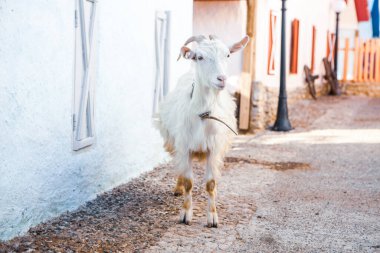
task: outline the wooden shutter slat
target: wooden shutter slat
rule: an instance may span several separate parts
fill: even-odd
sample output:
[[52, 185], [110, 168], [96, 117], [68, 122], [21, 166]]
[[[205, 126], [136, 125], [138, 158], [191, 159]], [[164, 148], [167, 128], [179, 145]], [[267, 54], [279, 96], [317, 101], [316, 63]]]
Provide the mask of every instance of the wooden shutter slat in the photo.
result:
[[347, 81], [348, 68], [349, 58], [349, 51], [350, 49], [349, 38], [346, 38], [345, 40], [344, 57], [344, 61], [343, 76], [343, 80], [346, 81]]
[[290, 73], [295, 74], [297, 73], [298, 61], [298, 50], [299, 30], [299, 20], [296, 19], [292, 21], [291, 44], [290, 71]]
[[312, 73], [314, 72], [315, 64], [315, 55], [316, 39], [316, 28], [314, 25], [312, 28], [312, 44], [311, 61], [311, 66], [310, 68]]
[[169, 89], [169, 60], [170, 56], [169, 51], [170, 12], [171, 11], [161, 11], [156, 13], [155, 26], [155, 41], [156, 63], [156, 73], [154, 90], [153, 99], [153, 105], [152, 116], [155, 117], [159, 114], [159, 103], [163, 100], [164, 96], [168, 93]]
[[376, 67], [375, 72], [375, 78], [376, 82], [380, 82], [380, 39], [376, 39], [376, 58], [375, 69]]
[[79, 0], [80, 4], [81, 29], [83, 50], [84, 52], [85, 66], [85, 70], [82, 89], [78, 118], [78, 122], [77, 141], [80, 138], [82, 129], [81, 127], [83, 123], [84, 112], [86, 112], [86, 118], [88, 123], [88, 132], [89, 136], [93, 136], [92, 129], [92, 114], [91, 116], [92, 108], [91, 104], [89, 101], [90, 76], [91, 66], [92, 40], [93, 31], [95, 18], [96, 5], [97, 4], [93, 3], [91, 14], [89, 32], [89, 37], [87, 40], [86, 32], [85, 21], [83, 0]]
[[370, 42], [368, 39], [365, 43], [364, 64], [364, 68], [363, 73], [364, 77], [363, 79], [364, 81], [368, 81], [369, 69], [369, 62], [370, 46]]
[[355, 39], [354, 54], [354, 63], [353, 72], [354, 70], [353, 77], [353, 81], [357, 81], [358, 80], [358, 76], [359, 60], [359, 39], [356, 35]]
[[267, 71], [268, 75], [274, 75], [275, 73], [275, 56], [276, 36], [276, 18], [277, 18], [270, 10], [270, 21], [269, 19], [270, 24], [269, 29], [269, 38], [268, 53], [269, 59], [268, 57], [268, 62]]

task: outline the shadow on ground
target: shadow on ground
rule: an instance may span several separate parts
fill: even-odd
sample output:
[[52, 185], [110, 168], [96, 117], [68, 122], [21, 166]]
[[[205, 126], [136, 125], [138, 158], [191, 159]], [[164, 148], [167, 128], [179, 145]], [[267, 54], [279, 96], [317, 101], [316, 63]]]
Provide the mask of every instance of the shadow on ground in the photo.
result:
[[[182, 201], [182, 197], [175, 197], [172, 192], [175, 182], [172, 165], [168, 164], [155, 169], [126, 184], [100, 195], [94, 200], [87, 203], [75, 211], [67, 213], [30, 229], [25, 236], [17, 237], [9, 241], [0, 243], [0, 252], [21, 252], [29, 250], [42, 251], [86, 252], [121, 251], [125, 252], [145, 250], [155, 245], [170, 228], [176, 227], [182, 230], [183, 224], [178, 224], [177, 218]], [[231, 198], [222, 195], [218, 205], [221, 227], [235, 227], [240, 223], [247, 223], [254, 213], [256, 208], [252, 199], [247, 199], [243, 196], [235, 196]], [[203, 189], [203, 169], [201, 164], [195, 162], [194, 171], [196, 184], [193, 191], [195, 230], [200, 229], [202, 233], [213, 234], [213, 230], [202, 225], [206, 220], [206, 209], [207, 199]], [[275, 170], [302, 169], [308, 168], [308, 164], [296, 163], [273, 163], [233, 157], [227, 157], [223, 173], [228, 173], [237, 164], [247, 163], [263, 165]]]

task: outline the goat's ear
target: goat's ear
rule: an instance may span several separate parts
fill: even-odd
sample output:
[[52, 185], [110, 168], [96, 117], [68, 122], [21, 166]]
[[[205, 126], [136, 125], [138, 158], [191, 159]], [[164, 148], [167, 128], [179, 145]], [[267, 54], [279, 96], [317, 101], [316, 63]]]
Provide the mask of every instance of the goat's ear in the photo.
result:
[[185, 46], [184, 45], [181, 49], [180, 53], [178, 57], [177, 62], [181, 57], [181, 56], [185, 58], [186, 59], [195, 59], [195, 54], [192, 50]]
[[244, 48], [248, 44], [249, 40], [249, 36], [246, 35], [242, 40], [234, 44], [229, 48], [231, 54], [232, 53], [236, 52]]

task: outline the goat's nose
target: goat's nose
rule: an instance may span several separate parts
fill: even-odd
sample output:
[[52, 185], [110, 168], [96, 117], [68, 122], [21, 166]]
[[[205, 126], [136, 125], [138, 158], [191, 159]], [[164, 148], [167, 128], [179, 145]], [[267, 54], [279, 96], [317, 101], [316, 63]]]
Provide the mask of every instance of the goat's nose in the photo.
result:
[[221, 81], [222, 82], [226, 80], [228, 78], [224, 75], [219, 75], [218, 77], [217, 75], [217, 80]]

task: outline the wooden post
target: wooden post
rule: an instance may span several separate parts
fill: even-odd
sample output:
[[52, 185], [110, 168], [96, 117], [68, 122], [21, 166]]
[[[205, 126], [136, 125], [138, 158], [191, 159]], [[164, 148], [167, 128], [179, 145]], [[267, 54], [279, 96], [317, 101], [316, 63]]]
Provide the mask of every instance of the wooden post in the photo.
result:
[[346, 38], [345, 41], [344, 56], [344, 60], [343, 77], [343, 81], [347, 81], [348, 64], [349, 60], [349, 51], [350, 49], [349, 38]]
[[364, 64], [364, 70], [363, 72], [364, 76], [363, 80], [366, 82], [367, 82], [369, 78], [368, 79], [369, 75], [369, 62], [370, 46], [370, 40], [367, 40], [365, 43], [365, 47]]
[[376, 82], [380, 82], [380, 39], [377, 39], [376, 42], [376, 67], [375, 76]]
[[316, 42], [316, 27], [314, 26], [312, 26], [312, 48], [311, 61], [310, 70], [311, 68], [311, 73], [314, 73], [315, 65], [315, 52], [316, 44], [315, 46]]
[[374, 73], [375, 55], [376, 44], [375, 40], [370, 40], [371, 44], [370, 45], [370, 51], [369, 58], [370, 56], [369, 65], [369, 80], [370, 82], [374, 82]]
[[361, 82], [363, 81], [363, 71], [364, 59], [365, 49], [364, 44], [365, 46], [364, 42], [360, 42], [359, 60], [359, 77], [358, 81]]
[[298, 55], [299, 35], [299, 21], [298, 19], [294, 19], [292, 22], [291, 37], [291, 46], [290, 65], [290, 70], [289, 68], [290, 73], [295, 74], [297, 74], [298, 66]]
[[241, 75], [241, 86], [239, 120], [239, 129], [244, 130], [248, 130], [249, 128], [250, 117], [251, 97], [251, 91], [252, 83], [255, 78], [255, 51], [256, 37], [255, 39], [256, 31], [256, 18], [257, 0], [247, 0], [247, 28], [246, 26], [247, 35], [251, 38], [243, 53], [243, 71]]
[[357, 37], [355, 37], [354, 52], [354, 59], [353, 76], [353, 80], [354, 82], [358, 81], [358, 76], [359, 60], [359, 38]]

